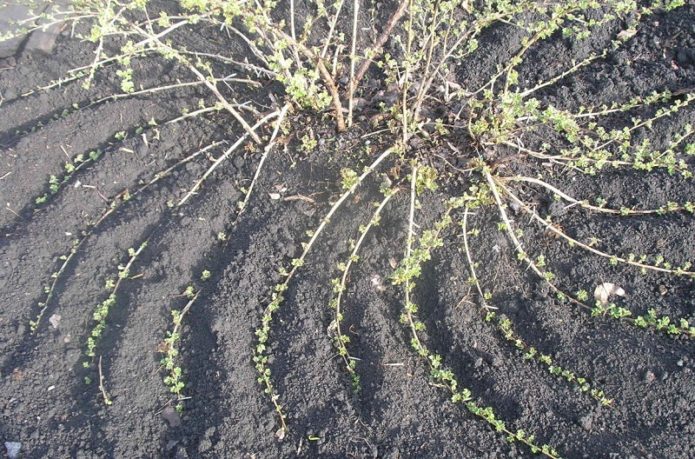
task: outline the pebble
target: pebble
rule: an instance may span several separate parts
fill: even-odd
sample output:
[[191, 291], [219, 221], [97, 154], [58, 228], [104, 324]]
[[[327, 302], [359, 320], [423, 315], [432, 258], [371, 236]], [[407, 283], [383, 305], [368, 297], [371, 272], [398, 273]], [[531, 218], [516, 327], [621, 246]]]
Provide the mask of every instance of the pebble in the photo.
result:
[[648, 371], [645, 373], [644, 380], [645, 382], [650, 383], [656, 380], [656, 376], [652, 371]]

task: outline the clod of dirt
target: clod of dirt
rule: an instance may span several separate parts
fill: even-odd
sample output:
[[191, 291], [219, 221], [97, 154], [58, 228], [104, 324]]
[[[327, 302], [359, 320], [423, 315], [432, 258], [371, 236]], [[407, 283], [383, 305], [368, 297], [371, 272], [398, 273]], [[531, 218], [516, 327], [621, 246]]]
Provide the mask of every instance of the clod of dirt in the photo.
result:
[[675, 51], [675, 55], [676, 61], [682, 67], [695, 65], [695, 49], [691, 48], [680, 48]]
[[14, 459], [18, 457], [22, 446], [20, 442], [5, 442], [4, 444], [6, 449], [7, 455], [10, 459]]
[[178, 445], [179, 441], [177, 440], [169, 440], [166, 445], [165, 448], [165, 449], [167, 452], [171, 451]]
[[580, 418], [580, 423], [581, 427], [587, 431], [591, 431], [593, 426], [593, 422], [592, 417], [591, 415], [587, 415]]
[[175, 459], [185, 459], [189, 458], [189, 456], [186, 450], [181, 446], [180, 445], [176, 452], [174, 456]]
[[621, 297], [625, 295], [625, 291], [620, 287], [615, 285], [616, 284], [606, 282], [597, 286], [594, 292], [594, 296], [597, 301], [603, 305], [607, 304], [610, 296], [614, 295], [621, 296]]
[[14, 68], [16, 65], [16, 59], [12, 56], [2, 59], [0, 59], [0, 70], [5, 70]]
[[179, 415], [173, 407], [169, 406], [162, 411], [162, 417], [169, 425], [169, 427], [177, 427], [181, 426], [181, 419]]
[[233, 159], [232, 161], [234, 166], [238, 169], [237, 170], [241, 169], [244, 165], [245, 161], [244, 157], [241, 155], [236, 155]]
[[54, 329], [57, 329], [59, 325], [61, 320], [61, 316], [58, 314], [52, 314], [49, 319], [49, 323], [51, 324]]

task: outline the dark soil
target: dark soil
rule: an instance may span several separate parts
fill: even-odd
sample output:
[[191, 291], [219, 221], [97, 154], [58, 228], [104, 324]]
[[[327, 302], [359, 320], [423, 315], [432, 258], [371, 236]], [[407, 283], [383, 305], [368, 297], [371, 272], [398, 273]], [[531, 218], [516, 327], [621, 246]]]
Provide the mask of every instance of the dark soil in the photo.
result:
[[[208, 95], [196, 87], [150, 96], [87, 104], [119, 91], [113, 71], [104, 71], [90, 91], [76, 83], [26, 96], [21, 95], [93, 59], [92, 47], [63, 35], [52, 55], [20, 54], [0, 70], [0, 256], [0, 441], [22, 443], [21, 457], [456, 457], [499, 458], [531, 456], [448, 399], [446, 391], [430, 384], [427, 367], [411, 350], [405, 328], [400, 324], [401, 290], [390, 285], [391, 262], [403, 254], [408, 198], [403, 192], [388, 205], [381, 225], [370, 234], [348, 286], [345, 321], [364, 387], [355, 396], [327, 331], [331, 318], [329, 303], [336, 263], [345, 259], [359, 224], [368, 222], [378, 183], [369, 182], [331, 224], [294, 282], [276, 318], [271, 340], [273, 379], [288, 416], [289, 433], [283, 441], [276, 439], [277, 418], [260, 386], [251, 360], [257, 326], [280, 265], [299, 255], [306, 231], [314, 229], [339, 193], [340, 167], [359, 169], [378, 153], [381, 142], [369, 136], [368, 109], [356, 129], [337, 137], [331, 122], [296, 114], [288, 147], [272, 152], [246, 212], [236, 219], [236, 204], [258, 165], [259, 152], [244, 151], [222, 164], [186, 206], [172, 207], [211, 164], [204, 157], [188, 164], [122, 206], [92, 232], [57, 285], [56, 294], [36, 335], [29, 332], [46, 284], [75, 239], [107, 209], [105, 201], [152, 178], [154, 174], [215, 140], [234, 139], [241, 130], [222, 114], [164, 125]], [[452, 229], [419, 280], [415, 295], [427, 328], [427, 341], [482, 404], [491, 405], [510, 426], [531, 432], [569, 458], [695, 458], [695, 347], [691, 340], [640, 330], [626, 323], [591, 316], [571, 305], [559, 303], [516, 257], [510, 242], [498, 231], [496, 210], [479, 210], [472, 221], [482, 231], [473, 248], [485, 284], [525, 340], [603, 388], [615, 404], [606, 408], [538, 365], [527, 362], [481, 318], [465, 261], [459, 229]], [[638, 34], [619, 50], [543, 91], [541, 99], [567, 109], [625, 100], [657, 90], [690, 91], [695, 87], [695, 12], [692, 6], [645, 18]], [[544, 253], [568, 292], [612, 281], [628, 292], [620, 303], [640, 315], [652, 307], [673, 317], [695, 318], [693, 280], [610, 266], [605, 260], [561, 243], [536, 225], [523, 223], [530, 253]], [[695, 233], [691, 214], [618, 219], [559, 209], [555, 218], [568, 232], [583, 240], [595, 235], [616, 253], [660, 253], [677, 264], [695, 260]], [[547, 167], [545, 178], [577, 198], [606, 197], [613, 207], [695, 201], [694, 181], [659, 173], [616, 170], [593, 178]], [[82, 381], [98, 375], [81, 367], [94, 307], [105, 299], [104, 283], [127, 258], [127, 250], [147, 239], [150, 243], [132, 270], [139, 278], [125, 282], [102, 344], [104, 378], [114, 405], [104, 407], [97, 384]], [[193, 282], [203, 290], [184, 321], [182, 351], [187, 397], [180, 425], [172, 425], [161, 414], [171, 402], [156, 351], [171, 324], [170, 310], [186, 304], [181, 292]], [[557, 36], [534, 49], [520, 74], [529, 83], [551, 76], [574, 60], [606, 45], [617, 28], [611, 24], [581, 44]], [[497, 26], [487, 31], [475, 56], [459, 65], [458, 78], [472, 88], [487, 80], [497, 64], [507, 61], [522, 37], [510, 26]], [[48, 190], [48, 176], [62, 173], [66, 158], [100, 148], [101, 159], [77, 172], [45, 205], [33, 201]], [[136, 62], [137, 82], [145, 87], [191, 78], [166, 61]], [[475, 177], [458, 176], [424, 199], [417, 220], [423, 228], [437, 220], [442, 200]], [[686, 123], [695, 123], [695, 110], [689, 108], [643, 132], [659, 147]], [[311, 128], [321, 141], [312, 154], [301, 153], [298, 141]], [[239, 92], [235, 97], [265, 101], [273, 86]], [[554, 211], [552, 201], [525, 191], [543, 213]], [[181, 34], [190, 43], [204, 42], [206, 31]], [[629, 123], [629, 115], [608, 119], [609, 128]], [[448, 155], [451, 162], [462, 167], [470, 158]], [[209, 281], [199, 281], [203, 269], [213, 273]], [[376, 87], [376, 70], [364, 87]], [[45, 319], [61, 317], [56, 327]], [[113, 136], [127, 130], [125, 141]]]

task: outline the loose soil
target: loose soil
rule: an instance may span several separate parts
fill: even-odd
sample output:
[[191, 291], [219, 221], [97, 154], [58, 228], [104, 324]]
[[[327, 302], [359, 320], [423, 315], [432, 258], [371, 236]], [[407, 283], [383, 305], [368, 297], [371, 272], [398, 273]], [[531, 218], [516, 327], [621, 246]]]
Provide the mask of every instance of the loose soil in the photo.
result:
[[[506, 458], [531, 456], [448, 399], [445, 390], [431, 385], [426, 365], [411, 351], [406, 330], [399, 322], [402, 300], [399, 289], [390, 285], [387, 277], [404, 250], [408, 196], [401, 192], [387, 207], [381, 225], [370, 233], [348, 285], [345, 323], [364, 388], [355, 395], [326, 330], [332, 319], [328, 304], [336, 263], [345, 259], [359, 224], [368, 222], [378, 183], [368, 183], [334, 219], [294, 281], [273, 327], [271, 369], [291, 429], [283, 440], [276, 439], [277, 420], [251, 362], [256, 330], [279, 266], [299, 254], [306, 231], [314, 229], [339, 193], [340, 167], [368, 164], [383, 143], [367, 135], [376, 69], [360, 95], [368, 101], [356, 129], [337, 137], [330, 120], [295, 113], [289, 145], [271, 152], [246, 212], [236, 219], [236, 206], [260, 159], [259, 151], [240, 151], [214, 172], [187, 205], [172, 208], [209, 166], [207, 158], [192, 161], [123, 205], [91, 233], [60, 280], [37, 335], [31, 335], [28, 322], [36, 316], [44, 287], [73, 242], [123, 189], [135, 189], [158, 172], [214, 140], [235, 139], [241, 130], [222, 114], [165, 124], [209, 94], [197, 87], [88, 105], [92, 101], [119, 92], [119, 79], [108, 69], [88, 91], [77, 82], [26, 96], [21, 95], [93, 59], [91, 46], [63, 35], [50, 56], [23, 53], [0, 63], [0, 306], [0, 441], [22, 443], [20, 457], [443, 457]], [[553, 299], [546, 287], [518, 262], [511, 244], [497, 228], [496, 210], [479, 210], [472, 219], [481, 232], [472, 249], [485, 285], [525, 340], [604, 389], [615, 405], [606, 408], [538, 365], [524, 361], [515, 349], [481, 319], [477, 299], [470, 285], [459, 230], [451, 230], [425, 270], [415, 293], [429, 344], [483, 404], [492, 406], [509, 425], [531, 432], [570, 458], [695, 458], [694, 341], [640, 330], [623, 322], [596, 317]], [[541, 99], [567, 109], [625, 100], [657, 90], [692, 91], [695, 86], [695, 7], [691, 6], [645, 18], [639, 31], [624, 47], [543, 91]], [[605, 259], [571, 248], [512, 212], [524, 226], [532, 255], [543, 252], [568, 292], [610, 281], [627, 290], [621, 303], [637, 314], [652, 307], [672, 317], [695, 318], [693, 280], [609, 266]], [[526, 190], [526, 197], [581, 240], [595, 235], [616, 253], [660, 253], [677, 264], [695, 260], [693, 217], [679, 213], [655, 217], [609, 218], [557, 207], [551, 200]], [[578, 198], [605, 197], [614, 206], [656, 207], [668, 201], [695, 201], [694, 183], [665, 173], [615, 170], [593, 178], [543, 166], [546, 179]], [[114, 405], [104, 406], [97, 384], [85, 385], [84, 376], [99, 379], [93, 370], [82, 369], [84, 343], [91, 329], [93, 308], [105, 298], [104, 284], [127, 259], [127, 250], [146, 239], [150, 242], [131, 272], [142, 276], [125, 282], [101, 345], [105, 383]], [[181, 359], [188, 398], [180, 423], [162, 416], [172, 399], [163, 381], [158, 348], [171, 324], [170, 310], [186, 304], [181, 292], [193, 282], [203, 290], [184, 321]], [[606, 46], [616, 28], [612, 24], [580, 44], [556, 36], [535, 49], [519, 72], [530, 83], [555, 74], [573, 60]], [[459, 66], [458, 79], [475, 88], [509, 58], [522, 36], [511, 26], [499, 25], [485, 33], [478, 52]], [[104, 153], [98, 161], [80, 170], [45, 204], [37, 206], [33, 200], [47, 191], [50, 174], [61, 174], [66, 158], [98, 149]], [[136, 61], [136, 81], [144, 86], [191, 80], [189, 75], [164, 60]], [[442, 209], [441, 198], [462, 192], [471, 177], [459, 174], [424, 198], [417, 219], [422, 228], [434, 222]], [[661, 147], [681, 126], [695, 122], [695, 109], [686, 109], [641, 134]], [[187, 42], [223, 49], [228, 40], [191, 29], [180, 35]], [[238, 92], [236, 99], [267, 102], [276, 85]], [[313, 153], [302, 153], [298, 141], [310, 128], [320, 141]], [[454, 166], [465, 167], [469, 157], [446, 156]], [[625, 116], [615, 116], [608, 126], [629, 124]], [[213, 273], [209, 281], [199, 281], [203, 269]], [[129, 132], [124, 141], [113, 138], [120, 130]]]

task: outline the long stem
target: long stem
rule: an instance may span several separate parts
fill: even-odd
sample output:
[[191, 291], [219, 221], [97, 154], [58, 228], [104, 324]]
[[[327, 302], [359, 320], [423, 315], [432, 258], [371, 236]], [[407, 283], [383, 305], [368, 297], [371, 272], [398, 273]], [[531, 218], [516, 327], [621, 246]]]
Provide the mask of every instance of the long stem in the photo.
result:
[[52, 281], [49, 287], [43, 302], [38, 304], [41, 308], [35, 319], [30, 322], [30, 328], [32, 333], [36, 332], [47, 310], [54, 295], [57, 284], [71, 262], [85, 242], [104, 221], [119, 208], [119, 203], [122, 203], [124, 198], [129, 195], [131, 199], [143, 192], [151, 186], [167, 176], [173, 171], [182, 165], [187, 163], [206, 152], [224, 143], [219, 141], [211, 144], [203, 148], [188, 156], [167, 168], [154, 174], [149, 181], [131, 193], [126, 188], [118, 193], [110, 202], [108, 207], [90, 226], [86, 233], [83, 233], [82, 237], [74, 242], [69, 254], [62, 257], [63, 262], [58, 269], [52, 276]]
[[[357, 188], [373, 171], [378, 165], [392, 153], [394, 148], [392, 147], [385, 151], [368, 167], [364, 171], [358, 178], [354, 185], [353, 185], [345, 192], [341, 196], [333, 205], [329, 211], [323, 219], [306, 245], [300, 257], [300, 260], [304, 260], [306, 256], [318, 238], [321, 232], [330, 221], [333, 216], [346, 200], [350, 196], [354, 193]], [[286, 283], [289, 283], [289, 281], [294, 275], [299, 266], [294, 266], [287, 277]]]
[[329, 46], [341, 11], [345, 0], [339, 0], [335, 7], [336, 11], [334, 16], [331, 22], [328, 34], [325, 40], [324, 46], [322, 50], [320, 55], [323, 60], [326, 55]]
[[[538, 222], [544, 227], [570, 243], [601, 257], [611, 259], [617, 262], [624, 263], [635, 267], [664, 273], [684, 275], [688, 276], [695, 277], [695, 272], [685, 270], [664, 268], [624, 258], [601, 251], [570, 236], [560, 229], [551, 223], [540, 217], [536, 212], [529, 209], [527, 204], [521, 200], [507, 187], [502, 184], [497, 184], [493, 190], [493, 194], [496, 194], [496, 200], [499, 195], [497, 191], [497, 185], [534, 220]], [[505, 212], [502, 208], [501, 214]], [[493, 181], [492, 176], [489, 180]], [[497, 204], [501, 203], [501, 199]]]
[[328, 224], [333, 216], [362, 183], [375, 169], [380, 164], [393, 153], [396, 148], [392, 146], [386, 150], [364, 170], [354, 183], [341, 195], [321, 221], [308, 242], [304, 244], [304, 248], [300, 256], [293, 260], [291, 270], [285, 274], [285, 278], [283, 282], [275, 286], [270, 303], [264, 308], [261, 327], [257, 329], [255, 333], [258, 339], [255, 349], [253, 360], [259, 375], [258, 381], [265, 386], [265, 391], [269, 396], [280, 421], [280, 428], [276, 435], [282, 438], [287, 430], [285, 415], [271, 379], [271, 371], [268, 366], [269, 352], [266, 344], [269, 338], [273, 316], [284, 300], [283, 294], [287, 289], [290, 282], [300, 267], [304, 265], [306, 258], [324, 229]]
[[550, 184], [542, 180], [531, 177], [519, 176], [505, 178], [499, 180], [506, 181], [524, 182], [539, 185], [573, 205], [576, 205], [585, 209], [601, 213], [626, 216], [627, 215], [641, 215], [660, 214], [666, 212], [674, 212], [686, 210], [684, 206], [679, 205], [665, 209], [648, 209], [644, 210], [622, 209], [616, 209], [596, 206], [591, 204], [587, 201], [581, 201], [576, 199]]
[[346, 289], [348, 276], [352, 265], [358, 261], [358, 254], [371, 228], [379, 223], [381, 213], [390, 200], [400, 189], [397, 188], [393, 190], [387, 190], [383, 200], [381, 201], [372, 215], [367, 225], [361, 230], [361, 234], [348, 258], [343, 271], [334, 301], [335, 314], [334, 315], [334, 321], [336, 332], [336, 345], [349, 373], [355, 375], [355, 370], [351, 364], [351, 357], [348, 352], [346, 347], [341, 328], [342, 314], [342, 300]]
[[348, 119], [347, 126], [351, 128], [353, 119], [353, 98], [355, 87], [354, 75], [355, 75], [356, 52], [357, 30], [359, 7], [359, 0], [354, 0], [353, 13], [353, 19], [352, 40], [350, 58], [350, 76], [348, 98]]
[[[414, 240], [414, 235], [415, 217], [417, 173], [418, 167], [414, 162], [412, 169], [411, 179], [410, 201], [408, 223], [408, 232], [406, 241], [405, 260], [410, 259], [412, 252], [412, 248]], [[408, 324], [411, 330], [413, 341], [414, 339], [419, 348], [421, 344], [411, 312], [411, 297], [412, 283], [409, 277], [404, 284], [404, 289], [406, 309], [406, 315], [408, 320]]]
[[[295, 0], [290, 0], [290, 23], [291, 35], [292, 39], [296, 42], [297, 41], [296, 37], [295, 20]], [[298, 68], [302, 68], [302, 64], [297, 48], [293, 48], [293, 52], [296, 62]]]
[[269, 153], [274, 147], [278, 133], [286, 115], [290, 105], [285, 105], [281, 110], [279, 115], [273, 132], [256, 169], [254, 176], [243, 201], [240, 206], [239, 213], [243, 212], [245, 209], [251, 196], [254, 186], [259, 176], [263, 166]]

